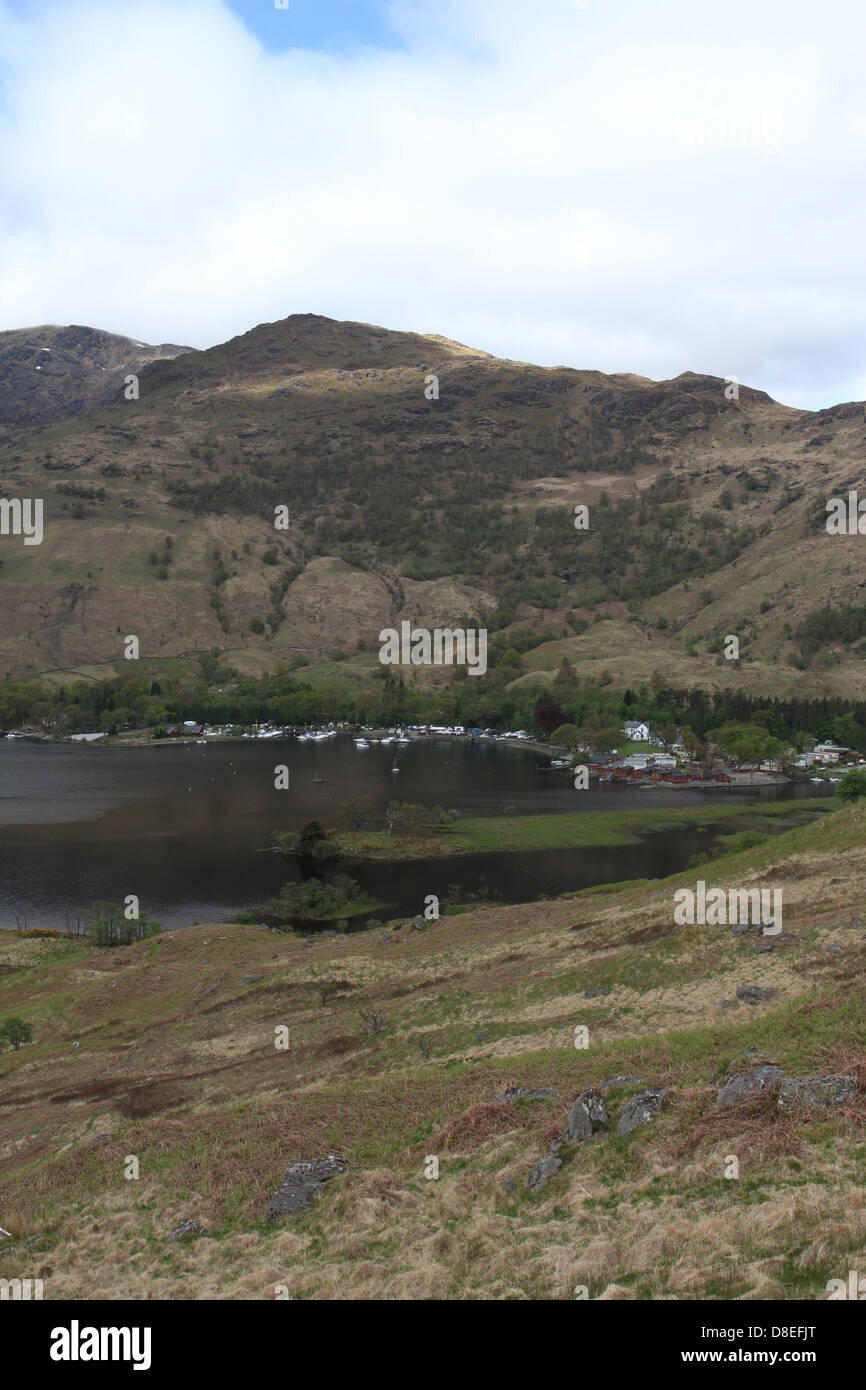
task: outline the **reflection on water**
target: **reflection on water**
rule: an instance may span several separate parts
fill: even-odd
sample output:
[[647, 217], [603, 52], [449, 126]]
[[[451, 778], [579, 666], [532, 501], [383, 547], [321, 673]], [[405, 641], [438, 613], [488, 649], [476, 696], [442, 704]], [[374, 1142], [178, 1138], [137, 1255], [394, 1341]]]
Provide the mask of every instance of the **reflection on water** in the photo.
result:
[[[538, 755], [518, 747], [448, 740], [356, 750], [348, 738], [313, 746], [287, 741], [179, 745], [155, 749], [38, 745], [0, 740], [0, 927], [14, 927], [27, 911], [29, 926], [64, 927], [67, 917], [93, 901], [138, 896], [144, 911], [171, 927], [201, 921], [229, 921], [235, 912], [270, 899], [286, 880], [300, 875], [296, 866], [263, 851], [273, 828], [297, 828], [314, 817], [331, 826], [338, 803], [351, 797], [370, 796], [382, 813], [391, 799], [438, 805], [469, 815], [599, 810], [725, 804], [740, 793], [604, 787], [576, 793], [568, 777], [537, 775]], [[371, 895], [389, 904], [377, 916], [419, 913], [428, 894], [446, 897], [449, 883], [515, 902], [630, 877], [661, 877], [680, 870], [712, 837], [696, 827], [650, 834], [639, 845], [467, 856], [401, 864], [368, 863], [351, 869]], [[806, 785], [761, 789], [748, 799], [805, 798], [822, 790]], [[291, 770], [289, 791], [274, 789], [275, 767], [283, 763]]]

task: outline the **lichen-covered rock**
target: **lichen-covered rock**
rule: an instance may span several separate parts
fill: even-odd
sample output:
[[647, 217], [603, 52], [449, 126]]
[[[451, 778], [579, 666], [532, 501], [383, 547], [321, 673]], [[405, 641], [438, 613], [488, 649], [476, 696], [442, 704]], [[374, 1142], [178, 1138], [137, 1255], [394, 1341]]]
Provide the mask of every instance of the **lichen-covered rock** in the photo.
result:
[[536, 1192], [541, 1190], [550, 1176], [551, 1176], [561, 1168], [562, 1162], [555, 1154], [551, 1153], [545, 1158], [541, 1160], [531, 1169], [528, 1179], [528, 1184], [531, 1191]]
[[209, 1234], [208, 1230], [190, 1218], [187, 1218], [178, 1225], [172, 1232], [168, 1238], [171, 1242]]
[[832, 1074], [824, 1075], [814, 1074], [801, 1077], [785, 1077], [780, 1088], [778, 1106], [781, 1110], [789, 1110], [805, 1105], [820, 1105], [841, 1104], [853, 1097], [858, 1089], [855, 1076], [844, 1074]]
[[551, 1087], [540, 1087], [536, 1088], [522, 1087], [508, 1087], [496, 1097], [493, 1103], [499, 1105], [513, 1102], [522, 1099], [536, 1100], [545, 1099], [555, 1099], [558, 1093], [556, 1089]]
[[753, 1067], [727, 1080], [718, 1092], [716, 1098], [718, 1105], [725, 1105], [735, 1103], [750, 1094], [764, 1090], [783, 1077], [782, 1069], [772, 1064], [762, 1064]]
[[768, 1000], [774, 997], [776, 993], [776, 989], [767, 989], [754, 985], [745, 985], [737, 988], [736, 993], [738, 998], [749, 1004], [755, 1004], [761, 1001]]
[[340, 1155], [330, 1154], [324, 1158], [314, 1158], [297, 1162], [287, 1169], [279, 1189], [270, 1199], [266, 1211], [265, 1220], [269, 1223], [281, 1215], [295, 1213], [308, 1207], [314, 1197], [318, 1196], [326, 1183], [346, 1171], [348, 1164]]
[[580, 1142], [590, 1138], [596, 1133], [609, 1127], [609, 1118], [601, 1092], [594, 1088], [589, 1088], [576, 1098], [569, 1113], [564, 1138], [572, 1142]]
[[645, 1090], [628, 1101], [621, 1112], [617, 1128], [618, 1135], [625, 1136], [637, 1128], [648, 1124], [661, 1107], [667, 1092], [667, 1087]]

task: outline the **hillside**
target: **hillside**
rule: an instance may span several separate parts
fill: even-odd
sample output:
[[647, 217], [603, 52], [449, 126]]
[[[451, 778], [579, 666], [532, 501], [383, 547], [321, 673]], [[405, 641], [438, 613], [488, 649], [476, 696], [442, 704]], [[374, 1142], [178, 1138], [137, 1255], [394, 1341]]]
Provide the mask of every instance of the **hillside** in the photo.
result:
[[[293, 1298], [573, 1299], [580, 1285], [592, 1299], [823, 1299], [829, 1281], [857, 1268], [866, 1238], [864, 1107], [866, 1056], [863, 803], [702, 868], [709, 884], [784, 887], [784, 931], [769, 950], [754, 930], [672, 925], [673, 892], [695, 876], [610, 887], [531, 906], [486, 908], [426, 926], [304, 940], [252, 926], [197, 926], [118, 949], [4, 935], [0, 944], [0, 1018], [19, 1015], [33, 1026], [33, 1043], [0, 1053], [0, 1225], [0, 1277], [43, 1277], [47, 1298], [140, 1299], [272, 1299], [279, 1285]], [[785, 1077], [837, 1073], [855, 1078], [855, 1093], [837, 1105], [780, 1106], [780, 1081], [720, 1105], [719, 1089], [757, 1065], [777, 1066]], [[267, 1204], [290, 1164], [331, 1154], [349, 1165], [308, 1208], [264, 1224]], [[527, 1181], [588, 1086], [602, 1094], [610, 1128], [559, 1150], [562, 1166], [534, 1193]], [[626, 1136], [616, 1132], [630, 1097], [661, 1086], [668, 1089], [655, 1116]], [[187, 1220], [206, 1232], [168, 1239]], [[577, 1026], [589, 1028], [587, 1048], [574, 1046]], [[774, 992], [749, 1004], [747, 985]], [[139, 1160], [138, 1179], [123, 1177], [132, 1155]], [[514, 1095], [520, 1089], [549, 1088], [536, 1099]], [[286, 1051], [274, 1047], [278, 1029], [288, 1028]]]
[[[139, 366], [140, 399], [101, 401], [88, 374], [65, 419], [27, 428], [20, 422], [38, 415], [7, 370], [0, 396], [2, 495], [45, 498], [45, 536], [38, 548], [11, 536], [0, 539], [4, 623], [0, 632], [0, 674], [121, 670], [121, 637], [136, 633], [150, 673], [172, 659], [217, 647], [240, 670], [257, 673], [300, 664], [313, 685], [338, 680], [364, 686], [378, 669], [378, 632], [407, 618], [429, 627], [479, 623], [508, 635], [521, 628], [520, 661], [487, 678], [521, 692], [547, 689], [564, 656], [584, 675], [638, 685], [659, 669], [682, 686], [737, 686], [766, 695], [858, 695], [866, 678], [864, 586], [857, 557], [860, 538], [826, 534], [825, 501], [860, 485], [866, 426], [862, 402], [817, 412], [792, 409], [745, 385], [728, 401], [724, 379], [685, 373], [667, 382], [502, 360], [442, 338], [294, 314], [209, 350], [145, 349], [163, 358]], [[724, 661], [720, 646], [727, 633], [739, 635], [740, 661]], [[412, 682], [447, 682], [452, 673], [419, 669], [406, 674]], [[589, 531], [575, 530], [574, 507], [589, 506]], [[277, 506], [289, 508], [289, 530], [272, 525]], [[120, 346], [113, 371], [118, 387], [128, 363]], [[425, 381], [438, 377], [438, 398], [426, 399]], [[817, 637], [801, 630], [816, 613]]]
[[150, 362], [174, 357], [191, 350], [171, 344], [149, 345], [115, 334], [76, 325], [61, 327], [45, 325], [33, 328], [0, 332], [0, 426], [38, 425], [57, 420], [80, 416], [113, 400], [129, 372], [137, 374]]

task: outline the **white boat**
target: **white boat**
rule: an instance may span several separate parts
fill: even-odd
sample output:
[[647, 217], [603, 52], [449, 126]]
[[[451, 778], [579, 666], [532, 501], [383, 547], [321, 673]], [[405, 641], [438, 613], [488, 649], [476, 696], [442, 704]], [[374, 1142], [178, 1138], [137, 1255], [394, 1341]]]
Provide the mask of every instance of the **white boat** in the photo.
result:
[[398, 765], [396, 763], [392, 766], [391, 771], [393, 773], [399, 773], [400, 770]]
[[362, 739], [355, 739], [354, 742], [356, 748], [361, 749], [368, 749], [370, 745], [366, 740]]

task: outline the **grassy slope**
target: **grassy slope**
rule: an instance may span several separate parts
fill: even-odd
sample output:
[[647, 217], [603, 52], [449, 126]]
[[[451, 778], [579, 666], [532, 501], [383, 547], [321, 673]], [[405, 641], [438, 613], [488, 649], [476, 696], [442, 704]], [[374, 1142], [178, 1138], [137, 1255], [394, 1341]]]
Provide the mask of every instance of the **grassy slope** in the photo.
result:
[[[866, 947], [863, 926], [849, 925], [861, 907], [866, 869], [866, 808], [855, 806], [700, 870], [710, 883], [783, 887], [785, 938], [771, 955], [755, 955], [755, 940], [723, 929], [672, 927], [672, 892], [695, 874], [532, 906], [487, 908], [383, 941], [380, 933], [306, 943], [251, 927], [197, 927], [116, 951], [4, 938], [0, 944], [0, 1016], [19, 1013], [34, 1024], [35, 1044], [0, 1055], [0, 1224], [33, 1249], [0, 1253], [0, 1276], [43, 1276], [46, 1298], [271, 1298], [278, 1283], [300, 1298], [570, 1298], [580, 1283], [595, 1297], [823, 1297], [826, 1281], [858, 1266], [866, 1239], [866, 1138], [862, 1095], [842, 1110], [781, 1118], [770, 1093], [718, 1112], [711, 1080], [720, 1069], [767, 1058], [794, 1072], [853, 1070], [866, 1083]], [[672, 1087], [671, 1101], [649, 1127], [624, 1140], [611, 1134], [579, 1147], [539, 1197], [530, 1196], [525, 1180], [582, 1088], [623, 1072]], [[264, 1205], [290, 1161], [338, 1148], [353, 1164], [309, 1213], [263, 1227]], [[488, 1102], [508, 1083], [557, 1086], [557, 1100], [492, 1108]], [[774, 987], [778, 997], [757, 1007], [720, 1008], [744, 982]], [[167, 1244], [170, 1229], [190, 1215], [212, 1230], [193, 1244]], [[373, 1009], [388, 1020], [384, 1033], [366, 1033], [361, 1017]], [[141, 1158], [140, 1180], [123, 1180], [125, 1156]], [[573, 1048], [574, 1025], [590, 1027], [590, 1049]], [[440, 1159], [440, 1180], [425, 1181], [424, 1162], [433, 1153]], [[290, 1051], [274, 1050], [274, 1028], [290, 1028]], [[729, 1154], [739, 1157], [740, 1181], [721, 1177]], [[614, 1121], [629, 1085], [607, 1094]], [[595, 983], [611, 992], [587, 1002], [583, 991]], [[320, 991], [327, 982], [340, 989], [322, 1005]]]

